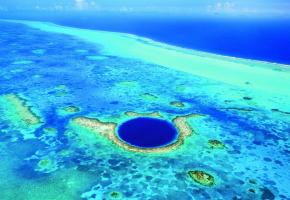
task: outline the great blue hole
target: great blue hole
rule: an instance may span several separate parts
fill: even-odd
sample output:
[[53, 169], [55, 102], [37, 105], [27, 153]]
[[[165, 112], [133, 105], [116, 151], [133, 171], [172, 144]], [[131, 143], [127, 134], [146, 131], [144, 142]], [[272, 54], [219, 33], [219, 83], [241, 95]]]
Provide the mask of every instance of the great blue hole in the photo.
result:
[[172, 124], [167, 121], [159, 119], [154, 118], [142, 117], [138, 117], [140, 118], [135, 118], [127, 121], [123, 123], [119, 126], [118, 133], [119, 138], [130, 145], [142, 148], [153, 148], [166, 146], [172, 143], [177, 139], [178, 133], [176, 129]]

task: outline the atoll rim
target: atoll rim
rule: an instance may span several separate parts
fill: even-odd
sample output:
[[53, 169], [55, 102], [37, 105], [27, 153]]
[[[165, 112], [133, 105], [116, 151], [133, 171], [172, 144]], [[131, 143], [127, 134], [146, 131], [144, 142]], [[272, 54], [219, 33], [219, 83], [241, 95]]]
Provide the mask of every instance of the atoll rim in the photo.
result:
[[[188, 121], [191, 119], [198, 118], [203, 115], [195, 114], [189, 114], [181, 116], [176, 116], [167, 118], [163, 118], [162, 114], [158, 112], [145, 113], [141, 113], [128, 111], [124, 113], [125, 115], [125, 119], [121, 119], [123, 117], [111, 118], [111, 120], [106, 120], [95, 118], [85, 117], [78, 117], [74, 118], [71, 122], [72, 127], [79, 128], [84, 128], [88, 131], [96, 135], [106, 139], [110, 141], [117, 146], [130, 151], [142, 153], [162, 153], [169, 152], [173, 150], [177, 150], [180, 146], [184, 144], [186, 138], [192, 135], [196, 134], [194, 130]], [[155, 120], [160, 121], [164, 123], [161, 127], [165, 125], [165, 127], [169, 128], [169, 135], [171, 135], [160, 144], [156, 144], [151, 147], [136, 146], [121, 138], [118, 134], [118, 128], [120, 129], [121, 126], [130, 121], [139, 118], [143, 118]], [[154, 128], [152, 127], [152, 130], [148, 130], [148, 127], [141, 127], [141, 129], [147, 131], [153, 135], [152, 137], [154, 138], [154, 131], [158, 126], [154, 125]], [[164, 133], [164, 129], [161, 129], [162, 133]], [[144, 132], [147, 137], [148, 133]], [[134, 131], [133, 134], [137, 134]]]
[[154, 148], [166, 146], [176, 141], [178, 134], [177, 130], [175, 128], [171, 123], [161, 119], [145, 117], [140, 117], [131, 119], [123, 123], [119, 126], [118, 133], [119, 138], [130, 145], [135, 146], [141, 148]]

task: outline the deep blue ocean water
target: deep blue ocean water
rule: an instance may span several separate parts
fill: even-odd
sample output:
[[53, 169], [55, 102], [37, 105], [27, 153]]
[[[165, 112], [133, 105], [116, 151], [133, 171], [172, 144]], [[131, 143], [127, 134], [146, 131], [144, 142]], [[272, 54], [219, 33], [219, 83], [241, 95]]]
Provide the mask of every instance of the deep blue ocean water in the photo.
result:
[[92, 13], [45, 13], [31, 14], [18, 12], [18, 14], [14, 13], [10, 14], [6, 13], [0, 13], [0, 18], [24, 19], [42, 21], [48, 21], [67, 26], [82, 28], [111, 31], [130, 33], [145, 37], [162, 42], [182, 47], [223, 55], [271, 62], [285, 64], [290, 64], [290, 18], [275, 18], [270, 16], [266, 18], [232, 17], [187, 17], [170, 17], [131, 15], [108, 15]]
[[55, 22], [63, 25], [84, 28], [130, 33], [149, 38], [166, 43], [178, 46], [217, 54], [272, 62], [286, 64], [290, 64], [290, 19], [273, 19], [269, 18], [265, 19], [209, 18], [199, 18], [195, 19], [183, 18], [164, 18], [142, 17], [133, 17], [125, 16], [111, 17], [103, 16], [94, 17], [90, 16], [76, 17], [71, 16], [66, 18], [54, 19]]
[[143, 148], [148, 148], [164, 146], [174, 141], [177, 136], [177, 132], [173, 125], [171, 125], [168, 121], [152, 118], [139, 117], [128, 121], [120, 125], [118, 132], [119, 137], [124, 141], [132, 145]]

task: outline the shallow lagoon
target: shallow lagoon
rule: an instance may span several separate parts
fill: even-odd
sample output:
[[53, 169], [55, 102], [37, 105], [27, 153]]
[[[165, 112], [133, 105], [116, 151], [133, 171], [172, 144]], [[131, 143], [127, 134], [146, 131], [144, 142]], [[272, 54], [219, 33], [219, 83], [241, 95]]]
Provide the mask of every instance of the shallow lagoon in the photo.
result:
[[[0, 79], [0, 108], [1, 144], [0, 179], [1, 199], [135, 199], [189, 199], [274, 199], [286, 199], [290, 196], [288, 188], [289, 182], [289, 172], [290, 93], [289, 66], [220, 56], [175, 47], [132, 35], [70, 28], [47, 23], [22, 21], [12, 22], [3, 21], [0, 25], [0, 63], [2, 67]], [[92, 130], [78, 125], [73, 120], [78, 117], [87, 117], [98, 120], [104, 124], [109, 123], [120, 124], [139, 115], [143, 116], [149, 114], [154, 117], [173, 121], [176, 117], [197, 114], [187, 120], [192, 132], [177, 149], [165, 152], [140, 153], [124, 149]], [[202, 185], [192, 179], [187, 173], [191, 170], [202, 170], [213, 176], [216, 183], [210, 187]], [[220, 141], [223, 145], [217, 146], [214, 141]]]

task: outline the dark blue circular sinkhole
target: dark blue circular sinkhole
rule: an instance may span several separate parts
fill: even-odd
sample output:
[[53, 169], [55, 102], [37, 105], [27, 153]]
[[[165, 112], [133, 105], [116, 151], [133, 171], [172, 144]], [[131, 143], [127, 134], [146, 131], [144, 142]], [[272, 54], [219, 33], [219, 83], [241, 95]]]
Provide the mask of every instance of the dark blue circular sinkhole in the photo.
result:
[[164, 120], [154, 118], [141, 117], [129, 120], [120, 125], [118, 130], [118, 134], [119, 138], [130, 145], [142, 148], [149, 148], [160, 147], [165, 146], [172, 143], [177, 139], [178, 133], [174, 126], [170, 123]]

